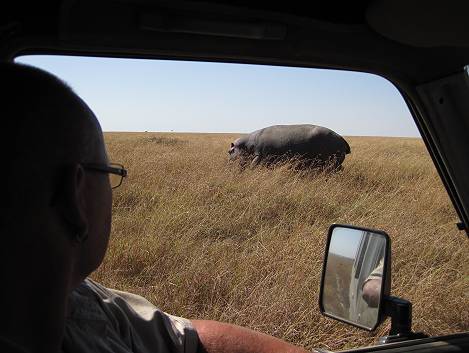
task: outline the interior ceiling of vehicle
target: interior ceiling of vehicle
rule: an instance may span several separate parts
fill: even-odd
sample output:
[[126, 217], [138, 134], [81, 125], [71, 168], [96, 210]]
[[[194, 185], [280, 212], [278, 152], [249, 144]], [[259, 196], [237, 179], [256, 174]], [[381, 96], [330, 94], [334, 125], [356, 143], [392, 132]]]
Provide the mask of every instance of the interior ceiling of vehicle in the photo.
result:
[[216, 0], [209, 1], [107, 0], [56, 0], [45, 2], [9, 2], [0, 13], [0, 40], [8, 39], [8, 44], [0, 48], [1, 57], [6, 58], [14, 52], [63, 51], [97, 55], [131, 56], [213, 60], [351, 69], [377, 73], [392, 79], [398, 73], [408, 82], [423, 83], [459, 70], [469, 62], [469, 23], [464, 16], [469, 10], [469, 2], [454, 2], [452, 7], [437, 1], [375, 0], [298, 2], [294, 3]]

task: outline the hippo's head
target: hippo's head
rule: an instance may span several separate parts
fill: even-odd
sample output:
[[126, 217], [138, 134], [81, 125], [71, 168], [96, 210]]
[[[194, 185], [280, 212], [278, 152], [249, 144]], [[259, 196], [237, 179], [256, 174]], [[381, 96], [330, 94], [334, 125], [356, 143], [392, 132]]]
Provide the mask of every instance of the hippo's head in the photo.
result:
[[240, 137], [233, 142], [231, 144], [229, 151], [228, 150], [229, 158], [230, 160], [234, 160], [237, 159], [244, 154], [245, 150], [245, 147], [243, 142], [242, 144]]

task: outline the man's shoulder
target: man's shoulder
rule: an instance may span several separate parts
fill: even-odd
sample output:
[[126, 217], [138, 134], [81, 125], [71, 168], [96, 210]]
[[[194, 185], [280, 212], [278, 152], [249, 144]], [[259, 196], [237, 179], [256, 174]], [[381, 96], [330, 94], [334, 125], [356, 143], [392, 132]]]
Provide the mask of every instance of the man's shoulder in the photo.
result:
[[82, 294], [88, 294], [88, 295], [92, 293], [97, 296], [99, 297], [106, 298], [112, 296], [113, 296], [112, 290], [102, 285], [95, 281], [90, 278], [86, 278], [74, 291]]
[[169, 314], [161, 310], [144, 298], [135, 294], [123, 291], [107, 288], [91, 279], [86, 279], [78, 286], [72, 294], [74, 304], [72, 309], [76, 313], [84, 313], [87, 319], [102, 320], [104, 319], [121, 333], [127, 331], [132, 333], [125, 336], [132, 338], [134, 344], [150, 347], [161, 347], [163, 352], [167, 351], [169, 347], [177, 348], [177, 351], [196, 352], [198, 344], [198, 336], [190, 320]]
[[128, 318], [143, 311], [149, 311], [153, 312], [158, 309], [152, 304], [144, 298], [135, 294], [108, 288], [97, 282], [87, 277], [73, 292], [70, 297], [71, 312], [75, 317], [78, 312], [87, 316], [92, 315], [95, 319], [100, 318], [109, 320], [128, 321]]
[[[79, 341], [94, 340], [96, 345], [107, 345], [108, 350], [104, 351], [122, 352], [113, 345], [118, 343], [123, 347], [139, 347], [136, 351], [143, 352], [154, 351], [156, 346], [160, 352], [196, 352], [198, 345], [198, 336], [190, 321], [186, 319], [170, 315], [162, 311], [144, 298], [138, 295], [108, 288], [90, 279], [85, 279], [71, 294], [71, 314], [68, 321], [68, 341], [73, 342], [73, 337], [80, 337]], [[106, 332], [105, 338], [97, 332]], [[102, 329], [96, 330], [97, 326]]]
[[153, 313], [160, 310], [158, 308], [142, 296], [132, 293], [115, 289], [108, 288], [89, 278], [87, 278], [76, 288], [75, 292], [80, 295], [90, 298], [90, 297], [108, 307], [118, 307], [127, 311], [135, 312], [141, 315], [149, 312]]

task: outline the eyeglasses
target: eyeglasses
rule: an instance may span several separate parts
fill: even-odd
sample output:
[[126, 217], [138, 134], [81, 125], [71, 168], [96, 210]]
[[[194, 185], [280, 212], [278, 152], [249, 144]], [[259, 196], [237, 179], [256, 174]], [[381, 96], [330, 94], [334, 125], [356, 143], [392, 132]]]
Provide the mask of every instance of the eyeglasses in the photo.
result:
[[113, 163], [107, 165], [103, 164], [85, 163], [80, 164], [86, 169], [92, 170], [105, 173], [108, 173], [109, 177], [110, 184], [112, 189], [114, 189], [118, 187], [122, 184], [123, 178], [127, 176], [127, 171], [122, 165]]

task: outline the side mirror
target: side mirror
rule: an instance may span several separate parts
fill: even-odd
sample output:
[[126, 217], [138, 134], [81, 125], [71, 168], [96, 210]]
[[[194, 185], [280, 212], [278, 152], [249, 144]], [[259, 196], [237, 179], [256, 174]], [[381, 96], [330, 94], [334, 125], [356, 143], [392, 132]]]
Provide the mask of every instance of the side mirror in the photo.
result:
[[382, 321], [386, 315], [384, 311], [384, 298], [389, 295], [391, 282], [390, 271], [390, 238], [385, 232], [345, 225], [338, 225], [334, 224], [329, 229], [320, 290], [320, 310], [325, 315], [370, 331], [374, 330]]

